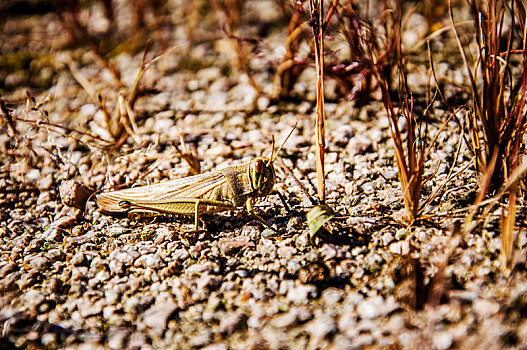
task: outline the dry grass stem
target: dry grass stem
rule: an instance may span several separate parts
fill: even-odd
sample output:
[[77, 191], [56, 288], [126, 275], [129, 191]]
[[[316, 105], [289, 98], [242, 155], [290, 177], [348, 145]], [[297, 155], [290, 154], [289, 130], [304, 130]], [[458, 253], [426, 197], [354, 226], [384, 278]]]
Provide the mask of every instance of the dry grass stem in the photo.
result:
[[284, 98], [288, 96], [294, 84], [300, 75], [304, 70], [306, 66], [305, 64], [300, 64], [296, 59], [295, 60], [299, 45], [299, 36], [309, 28], [309, 22], [303, 20], [303, 9], [301, 3], [295, 3], [295, 7], [288, 26], [288, 35], [284, 45], [285, 49], [285, 53], [275, 73], [273, 87], [273, 98]]
[[[394, 14], [394, 37], [395, 55], [397, 59], [400, 83], [399, 86], [399, 107], [397, 112], [394, 106], [389, 93], [388, 80], [383, 70], [379, 69], [380, 67], [373, 65], [374, 71], [379, 82], [383, 101], [388, 114], [390, 131], [395, 148], [396, 163], [399, 170], [398, 174], [403, 194], [403, 199], [409, 223], [413, 223], [418, 218], [420, 208], [421, 184], [424, 171], [424, 162], [427, 148], [426, 143], [426, 138], [427, 126], [424, 130], [418, 124], [414, 114], [413, 102], [413, 98], [408, 86], [401, 47], [401, 5], [398, 1]], [[399, 117], [401, 114], [404, 118], [407, 130], [406, 136], [406, 140], [404, 140], [399, 127]]]
[[[527, 68], [525, 12], [524, 4], [519, 1], [488, 0], [483, 2], [469, 1], [476, 31], [477, 59], [473, 66], [468, 60], [456, 28], [452, 8], [450, 8], [450, 18], [460, 54], [461, 54], [471, 85], [473, 112], [468, 113], [468, 123], [471, 149], [476, 161], [476, 167], [481, 177], [478, 201], [483, 201], [484, 196], [498, 192], [514, 173], [520, 164], [520, 154], [525, 147], [527, 84]], [[507, 216], [503, 216], [501, 221], [502, 257], [503, 267], [509, 270], [513, 253], [514, 232], [519, 186], [511, 186], [508, 196]], [[515, 69], [512, 60], [513, 54], [521, 54], [520, 69]], [[467, 222], [473, 221], [473, 213], [467, 218]], [[510, 23], [505, 24], [506, 18], [510, 19]]]
[[317, 98], [316, 113], [316, 160], [317, 182], [317, 191], [319, 200], [324, 203], [326, 199], [325, 179], [324, 160], [324, 155], [326, 142], [325, 137], [325, 122], [324, 99], [324, 86], [323, 82], [324, 76], [324, 39], [323, 4], [323, 0], [310, 0], [311, 19], [313, 28], [315, 55], [316, 79], [316, 94]]
[[243, 5], [243, 1], [237, 0], [214, 0], [213, 3], [218, 11], [219, 14], [223, 14], [225, 27], [224, 30], [226, 35], [231, 41], [235, 50], [238, 67], [247, 77], [250, 85], [255, 89], [257, 95], [261, 95], [261, 89], [255, 80], [248, 67], [248, 58], [243, 46], [248, 41], [240, 36], [240, 15]]
[[4, 100], [0, 98], [0, 110], [7, 123], [10, 133], [11, 131], [11, 136], [14, 136], [18, 134], [16, 127], [13, 121], [13, 117], [11, 115], [11, 111], [7, 106]]
[[192, 152], [188, 148], [184, 138], [184, 133], [180, 130], [180, 143], [182, 150], [179, 150], [176, 146], [175, 148], [181, 157], [186, 161], [189, 166], [189, 171], [190, 175], [196, 175], [201, 173], [201, 169], [200, 162], [197, 156]]
[[134, 111], [134, 106], [141, 91], [141, 82], [142, 78], [148, 69], [163, 56], [172, 51], [172, 49], [166, 51], [148, 62], [146, 56], [151, 46], [151, 41], [148, 40], [143, 53], [141, 63], [133, 85], [128, 91], [122, 91], [118, 94], [113, 112], [109, 111], [101, 94], [94, 87], [77, 66], [76, 62], [66, 62], [72, 75], [86, 92], [90, 98], [99, 108], [102, 112], [104, 117], [105, 127], [113, 138], [118, 141], [113, 147], [118, 148], [124, 142], [128, 136], [131, 136], [137, 144], [141, 143], [140, 138], [137, 136], [138, 128]]
[[[43, 107], [43, 102], [37, 102], [35, 98], [26, 90], [27, 99], [26, 104], [30, 110], [39, 112], [40, 118], [38, 119], [30, 119], [26, 114], [26, 118], [13, 115], [11, 117], [13, 122], [15, 121], [34, 125], [38, 127], [45, 127], [48, 131], [52, 131], [65, 137], [70, 138], [84, 144], [88, 143], [75, 136], [76, 135], [84, 136], [92, 140], [97, 141], [97, 143], [91, 143], [88, 145], [98, 148], [106, 148], [112, 143], [105, 139], [91, 133], [79, 130], [48, 121], [48, 112]], [[15, 127], [14, 122], [12, 127]], [[49, 97], [47, 95], [46, 101]]]

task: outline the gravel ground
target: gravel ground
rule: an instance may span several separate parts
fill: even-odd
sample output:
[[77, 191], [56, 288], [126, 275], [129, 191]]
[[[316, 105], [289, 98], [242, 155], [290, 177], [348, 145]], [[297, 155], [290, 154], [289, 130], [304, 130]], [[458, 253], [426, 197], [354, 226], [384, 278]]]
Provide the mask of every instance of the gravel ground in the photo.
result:
[[[13, 138], [4, 119], [0, 133], [1, 162], [0, 167], [0, 348], [138, 349], [173, 348], [233, 349], [480, 348], [490, 349], [523, 348], [527, 345], [527, 278], [524, 259], [527, 236], [524, 229], [518, 234], [518, 262], [513, 273], [505, 276], [500, 267], [499, 211], [488, 218], [483, 227], [465, 236], [449, 258], [445, 252], [451, 247], [452, 233], [465, 215], [452, 212], [472, 204], [477, 192], [477, 179], [472, 166], [461, 172], [425, 210], [429, 216], [409, 226], [403, 221], [404, 209], [386, 111], [375, 95], [361, 107], [340, 96], [336, 82], [327, 79], [327, 169], [328, 203], [338, 214], [334, 224], [339, 238], [312, 242], [304, 215], [313, 205], [291, 177], [288, 167], [311, 196], [315, 197], [314, 98], [314, 68], [309, 64], [294, 89], [295, 101], [273, 100], [273, 72], [283, 53], [284, 27], [271, 31], [280, 12], [276, 2], [251, 3], [246, 18], [258, 13], [257, 22], [268, 30], [261, 54], [251, 56], [249, 68], [263, 92], [259, 96], [246, 77], [234, 67], [232, 54], [226, 52], [227, 41], [201, 23], [192, 34], [204, 40], [188, 44], [182, 3], [169, 0], [171, 31], [159, 31], [172, 49], [149, 69], [142, 84], [149, 88], [134, 104], [138, 130], [114, 150], [103, 141], [113, 139], [103, 124], [104, 116], [70, 72], [79, 69], [113, 110], [120, 88], [91, 52], [72, 44], [54, 13], [13, 15], [2, 24], [2, 95], [16, 117], [41, 121], [37, 123], [15, 122], [16, 134]], [[63, 204], [68, 194], [81, 201], [95, 191], [137, 183], [156, 183], [188, 176], [190, 168], [175, 149], [182, 133], [188, 146], [199, 159], [203, 173], [269, 154], [272, 134], [280, 144], [298, 121], [298, 125], [275, 163], [278, 179], [275, 188], [285, 196], [292, 210], [286, 210], [276, 194], [258, 200], [255, 209], [278, 233], [264, 227], [243, 210], [203, 216], [198, 232], [191, 232], [193, 219], [155, 218], [116, 218], [100, 214], [92, 195], [83, 211]], [[454, 173], [466, 167], [471, 157], [464, 144], [456, 164], [453, 157], [460, 142], [460, 129], [453, 121], [440, 130], [447, 109], [439, 102], [433, 104], [429, 135], [438, 138], [428, 157], [423, 192], [424, 199], [442, 184], [453, 165]], [[468, 99], [467, 84], [451, 35], [446, 34], [432, 43], [443, 55], [436, 63], [448, 98]], [[118, 53], [111, 58], [129, 92], [141, 63], [141, 54]], [[416, 91], [426, 91], [428, 64], [425, 51], [410, 60], [409, 80]], [[427, 34], [428, 29], [412, 31], [406, 38], [410, 45]], [[27, 86], [40, 106], [26, 102]], [[251, 36], [258, 33], [255, 25], [244, 28]], [[23, 68], [14, 68], [22, 58], [30, 62]], [[417, 109], [427, 107], [418, 96]]]

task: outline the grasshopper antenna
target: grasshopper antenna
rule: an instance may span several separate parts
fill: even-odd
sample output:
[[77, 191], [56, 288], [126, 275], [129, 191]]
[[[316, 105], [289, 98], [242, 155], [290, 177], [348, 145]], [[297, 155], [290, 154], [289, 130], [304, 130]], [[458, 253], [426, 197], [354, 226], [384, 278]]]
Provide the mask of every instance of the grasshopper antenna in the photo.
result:
[[[298, 121], [296, 121], [292, 129], [284, 141], [279, 148], [276, 153], [272, 154], [272, 156], [270, 160], [270, 163], [273, 163], [286, 142], [292, 134], [294, 130], [295, 130], [298, 123]], [[273, 138], [273, 152], [274, 150], [274, 136]]]
[[268, 164], [272, 163], [271, 159], [275, 159], [273, 158], [274, 156], [275, 144], [275, 140], [274, 135], [275, 134], [271, 135], [272, 148], [270, 157], [269, 158], [270, 160]]

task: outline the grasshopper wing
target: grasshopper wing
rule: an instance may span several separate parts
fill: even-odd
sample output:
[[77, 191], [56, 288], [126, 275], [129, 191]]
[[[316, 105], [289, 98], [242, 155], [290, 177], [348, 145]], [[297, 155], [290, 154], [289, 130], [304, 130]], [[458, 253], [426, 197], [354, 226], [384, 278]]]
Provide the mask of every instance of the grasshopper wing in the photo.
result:
[[234, 206], [227, 202], [223, 203], [214, 199], [214, 193], [220, 187], [227, 183], [227, 179], [222, 172], [216, 171], [169, 181], [157, 184], [101, 193], [96, 200], [99, 207], [103, 212], [112, 213], [127, 213], [133, 211], [147, 213], [154, 213], [161, 212], [177, 214], [193, 214], [196, 201], [201, 200], [204, 204], [213, 203], [220, 207], [225, 207], [223, 211]]

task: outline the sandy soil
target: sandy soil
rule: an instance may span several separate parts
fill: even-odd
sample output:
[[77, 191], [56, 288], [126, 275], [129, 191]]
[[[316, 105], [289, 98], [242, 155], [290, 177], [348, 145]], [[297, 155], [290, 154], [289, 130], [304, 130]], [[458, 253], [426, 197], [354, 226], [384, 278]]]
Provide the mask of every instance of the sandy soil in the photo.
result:
[[[15, 120], [10, 124], [4, 115], [0, 132], [0, 348], [141, 348], [271, 349], [448, 348], [522, 348], [527, 344], [525, 248], [527, 244], [526, 230], [520, 230], [517, 241], [517, 266], [511, 274], [503, 274], [500, 259], [499, 211], [494, 213], [476, 230], [464, 236], [456, 246], [451, 238], [477, 193], [477, 177], [470, 163], [472, 158], [454, 119], [440, 130], [449, 114], [443, 102], [436, 100], [429, 111], [429, 139], [437, 138], [426, 161], [423, 201], [440, 188], [450, 172], [459, 173], [424, 210], [426, 217], [409, 226], [404, 219], [405, 214], [386, 112], [376, 90], [350, 102], [341, 82], [328, 76], [326, 83], [327, 144], [326, 164], [328, 204], [338, 213], [333, 222], [334, 235], [325, 240], [311, 239], [305, 215], [314, 205], [293, 179], [293, 174], [312, 198], [317, 197], [314, 149], [315, 71], [307, 39], [301, 40], [297, 60], [306, 66], [287, 98], [276, 99], [275, 72], [285, 52], [289, 4], [272, 1], [247, 1], [243, 7], [239, 36], [250, 38], [241, 45], [259, 93], [239, 67], [233, 41], [224, 37], [218, 9], [203, 0], [193, 6], [174, 0], [162, 6], [155, 23], [151, 6], [144, 9], [146, 28], [133, 36], [133, 10], [122, 1], [116, 15], [117, 28], [112, 40], [124, 43], [106, 57], [120, 74], [120, 82], [90, 48], [88, 43], [76, 42], [44, 0], [34, 13], [20, 13], [16, 4], [5, 12], [0, 41], [0, 93]], [[110, 217], [98, 212], [94, 194], [84, 203], [91, 192], [178, 179], [190, 174], [190, 166], [174, 147], [181, 149], [180, 134], [205, 173], [271, 154], [271, 135], [279, 145], [298, 121], [298, 125], [274, 164], [277, 175], [276, 189], [282, 193], [291, 209], [287, 210], [276, 194], [259, 199], [254, 208], [277, 232], [265, 228], [242, 208], [224, 213], [203, 215], [198, 232], [191, 232], [193, 219]], [[421, 8], [409, 17], [403, 44], [413, 49], [408, 57], [408, 79], [415, 96], [417, 113], [425, 111], [430, 69], [424, 37], [449, 23], [445, 14], [427, 21]], [[439, 81], [447, 99], [459, 107], [470, 100], [469, 87], [451, 31], [447, 30], [430, 41]], [[134, 109], [136, 125], [128, 136], [113, 138], [94, 99], [98, 92], [110, 113], [114, 111], [120, 94], [128, 98], [139, 68], [146, 37], [154, 40], [147, 59], [165, 53], [145, 74]], [[340, 35], [328, 33], [328, 64], [349, 54]], [[82, 12], [96, 34], [106, 26], [99, 4]], [[469, 18], [465, 6], [458, 4], [454, 13], [460, 20]], [[524, 226], [524, 209], [520, 207], [520, 226]], [[26, 88], [35, 100], [27, 99]]]

